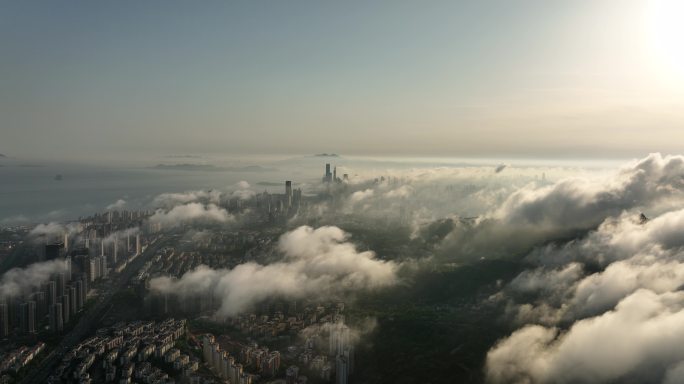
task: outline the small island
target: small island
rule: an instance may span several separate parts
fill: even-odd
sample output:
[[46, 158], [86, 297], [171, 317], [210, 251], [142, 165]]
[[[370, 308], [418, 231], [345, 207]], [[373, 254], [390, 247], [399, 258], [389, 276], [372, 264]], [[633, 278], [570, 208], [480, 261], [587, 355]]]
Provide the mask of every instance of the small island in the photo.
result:
[[155, 166], [151, 167], [152, 169], [163, 170], [199, 171], [216, 171], [239, 172], [264, 172], [275, 171], [276, 169], [253, 165], [237, 167], [220, 167], [209, 164], [189, 164], [185, 163], [183, 164], [158, 164]]

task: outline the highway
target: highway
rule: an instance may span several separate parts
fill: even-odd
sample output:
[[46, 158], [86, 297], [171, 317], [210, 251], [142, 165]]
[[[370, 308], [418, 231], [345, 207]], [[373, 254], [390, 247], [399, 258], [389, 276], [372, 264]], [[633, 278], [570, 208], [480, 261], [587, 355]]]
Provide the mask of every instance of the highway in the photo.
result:
[[81, 316], [79, 321], [70, 332], [63, 337], [59, 345], [48, 354], [33, 371], [29, 372], [21, 382], [26, 384], [33, 383], [45, 383], [52, 372], [61, 359], [63, 355], [67, 352], [87, 336], [97, 325], [108, 311], [112, 297], [118, 292], [127, 286], [131, 278], [135, 276], [144, 264], [151, 259], [152, 256], [169, 241], [170, 237], [161, 237], [153, 244], [149, 245], [145, 251], [128, 264], [120, 274], [114, 277], [109, 290], [101, 293], [98, 297], [96, 302]]

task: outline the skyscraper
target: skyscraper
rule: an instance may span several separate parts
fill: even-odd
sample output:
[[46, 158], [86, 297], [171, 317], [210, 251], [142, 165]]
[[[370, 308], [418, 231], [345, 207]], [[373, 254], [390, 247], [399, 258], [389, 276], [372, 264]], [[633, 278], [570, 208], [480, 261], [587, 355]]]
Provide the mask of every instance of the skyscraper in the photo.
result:
[[56, 282], [53, 280], [47, 281], [49, 282], [44, 283], [44, 290], [46, 294], [47, 305], [50, 306], [54, 305], [57, 301]]
[[332, 174], [330, 171], [330, 164], [328, 163], [326, 163], [326, 169], [325, 174], [323, 178], [323, 182], [327, 182], [328, 183], [332, 181]]
[[114, 248], [112, 262], [113, 265], [116, 265], [118, 260], [118, 240], [116, 235], [114, 238]]
[[292, 186], [292, 182], [288, 180], [288, 181], [284, 182], [286, 183], [286, 207], [289, 208], [292, 206], [293, 197]]
[[63, 321], [62, 304], [58, 303], [52, 306], [51, 305], [50, 313], [49, 318], [50, 316], [50, 328], [52, 332], [58, 333], [63, 331]]
[[63, 295], [61, 298], [62, 309], [63, 323], [65, 324], [69, 322], [70, 318], [70, 299], [69, 295]]
[[59, 297], [63, 295], [64, 295], [65, 290], [66, 286], [66, 275], [64, 272], [60, 272], [56, 274], [55, 273], [56, 292], [56, 296]]
[[78, 304], [77, 291], [76, 286], [72, 285], [68, 288], [69, 294], [70, 312], [73, 316], [79, 309]]
[[78, 280], [75, 282], [76, 292], [76, 304], [77, 310], [79, 310], [83, 307], [85, 300], [85, 296], [83, 282], [82, 280]]
[[341, 355], [336, 356], [336, 377], [335, 384], [347, 384], [348, 380], [348, 366], [347, 359]]
[[71, 256], [67, 256], [64, 261], [65, 261], [65, 273], [66, 281], [69, 282], [71, 281], [72, 277], [72, 263]]
[[21, 332], [26, 334], [35, 333], [35, 321], [36, 313], [35, 315], [36, 307], [36, 303], [33, 301], [23, 302], [20, 306], [21, 310], [20, 316], [21, 314], [20, 322]]
[[45, 245], [45, 259], [47, 260], [51, 260], [58, 259], [60, 256], [63, 245], [62, 243], [54, 243], [50, 244]]
[[0, 303], [0, 337], [2, 338], [6, 338], [9, 334], [9, 315], [8, 306], [7, 304], [3, 302], [4, 303]]

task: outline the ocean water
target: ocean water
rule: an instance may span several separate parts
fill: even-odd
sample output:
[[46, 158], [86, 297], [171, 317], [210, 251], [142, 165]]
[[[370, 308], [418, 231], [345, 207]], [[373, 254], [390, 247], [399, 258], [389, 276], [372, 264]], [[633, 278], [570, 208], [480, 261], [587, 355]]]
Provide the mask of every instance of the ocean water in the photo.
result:
[[[165, 159], [166, 165], [189, 163], [214, 166], [214, 170], [196, 169], [190, 170], [168, 169], [156, 169], [149, 164], [159, 164], [158, 159], [147, 161], [145, 165], [123, 166], [82, 164], [78, 165], [23, 161], [5, 158], [0, 160], [0, 226], [76, 219], [80, 216], [105, 211], [107, 206], [121, 199], [125, 200], [127, 209], [151, 208], [154, 197], [162, 193], [212, 189], [227, 191], [238, 189], [237, 183], [246, 180], [254, 191], [284, 192], [284, 180], [291, 180], [306, 193], [308, 188], [319, 183], [325, 171], [326, 162], [338, 167], [338, 175], [348, 172], [351, 180], [379, 176], [388, 170], [402, 171], [417, 168], [485, 166], [493, 169], [498, 164], [509, 164], [519, 169], [545, 167], [563, 169], [566, 174], [589, 167], [614, 168], [623, 161], [596, 161], [576, 160], [563, 162], [543, 160], [528, 161], [497, 159], [481, 159], [369, 158], [304, 156], [279, 160], [240, 162], [237, 168], [235, 162], [227, 162], [217, 158], [203, 157], [199, 159]], [[61, 180], [56, 180], [55, 175], [62, 175]], [[257, 164], [257, 169], [248, 168]]]
[[[236, 184], [241, 181], [247, 181], [257, 190], [278, 191], [285, 188], [278, 186], [287, 176], [280, 170], [257, 172], [203, 171], [160, 170], [143, 168], [124, 168], [65, 165], [44, 165], [40, 166], [0, 166], [0, 225], [66, 220], [105, 210], [107, 206], [121, 199], [126, 200], [126, 208], [141, 208], [148, 207], [154, 197], [161, 193], [203, 189], [217, 189], [226, 190], [237, 189]], [[59, 174], [63, 176], [61, 180], [54, 179]]]

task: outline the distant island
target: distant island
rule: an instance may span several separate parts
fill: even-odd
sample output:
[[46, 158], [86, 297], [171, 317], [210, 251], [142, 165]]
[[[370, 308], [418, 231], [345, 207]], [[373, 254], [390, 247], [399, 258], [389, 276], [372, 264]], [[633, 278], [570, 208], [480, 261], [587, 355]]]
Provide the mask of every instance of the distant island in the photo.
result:
[[168, 158], [185, 158], [196, 159], [200, 159], [203, 157], [199, 155], [190, 155], [186, 154], [186, 155], [181, 154], [179, 155], [169, 155], [165, 157]]
[[0, 153], [0, 158], [5, 158], [6, 156], [5, 155]]
[[316, 154], [313, 156], [318, 157], [341, 157], [337, 154], [333, 153], [327, 154], [329, 153], [319, 153], [321, 154]]
[[219, 167], [209, 164], [186, 164], [159, 164], [150, 168], [160, 170], [172, 170], [195, 171], [217, 171], [240, 172], [264, 172], [275, 171], [275, 169], [251, 165], [252, 166], [234, 167]]
[[200, 164], [158, 164], [152, 168], [156, 169], [165, 170], [178, 170], [199, 171], [197, 170], [206, 171], [217, 171], [222, 170], [214, 165]]

